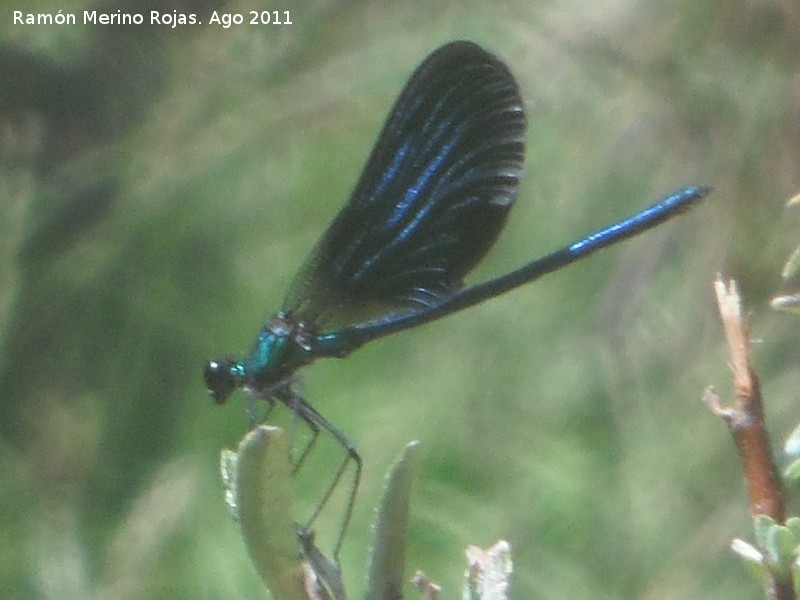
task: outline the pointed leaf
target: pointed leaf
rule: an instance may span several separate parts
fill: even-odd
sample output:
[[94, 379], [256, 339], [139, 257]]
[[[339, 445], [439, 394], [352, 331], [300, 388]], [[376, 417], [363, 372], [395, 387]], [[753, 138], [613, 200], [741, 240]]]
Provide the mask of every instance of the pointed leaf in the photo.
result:
[[247, 433], [240, 443], [236, 460], [223, 457], [223, 472], [235, 465], [236, 477], [228, 477], [226, 484], [234, 486], [233, 496], [247, 550], [259, 574], [275, 600], [308, 600], [304, 585], [303, 569], [292, 516], [291, 470], [288, 446], [282, 431], [276, 427], [260, 426]]
[[387, 475], [384, 496], [376, 518], [375, 529], [375, 542], [371, 552], [367, 584], [367, 600], [385, 600], [401, 598], [405, 563], [405, 534], [409, 511], [411, 487], [419, 442], [414, 441], [408, 444], [397, 462]]

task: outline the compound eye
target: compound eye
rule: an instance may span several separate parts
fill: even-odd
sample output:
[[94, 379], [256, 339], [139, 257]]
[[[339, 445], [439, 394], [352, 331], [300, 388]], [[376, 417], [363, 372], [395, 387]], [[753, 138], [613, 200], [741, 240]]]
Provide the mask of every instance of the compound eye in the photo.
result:
[[235, 378], [233, 372], [234, 361], [230, 359], [212, 360], [207, 363], [204, 370], [204, 379], [207, 390], [217, 404], [223, 404], [237, 387]]

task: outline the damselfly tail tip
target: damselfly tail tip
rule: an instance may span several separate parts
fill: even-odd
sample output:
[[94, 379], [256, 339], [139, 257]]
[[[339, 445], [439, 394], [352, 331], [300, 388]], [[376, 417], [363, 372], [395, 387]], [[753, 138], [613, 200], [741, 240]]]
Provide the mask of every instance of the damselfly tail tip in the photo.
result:
[[685, 188], [669, 197], [667, 203], [672, 204], [675, 210], [672, 214], [682, 213], [701, 201], [713, 192], [715, 188], [711, 185], [698, 185]]
[[695, 188], [698, 199], [702, 199], [709, 195], [715, 190], [715, 186], [711, 185], [700, 185]]

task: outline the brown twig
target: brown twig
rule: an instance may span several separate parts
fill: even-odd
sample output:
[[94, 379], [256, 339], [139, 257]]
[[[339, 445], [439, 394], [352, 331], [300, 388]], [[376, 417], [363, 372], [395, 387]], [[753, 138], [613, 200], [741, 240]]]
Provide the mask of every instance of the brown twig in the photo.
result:
[[[725, 420], [728, 425], [739, 454], [748, 489], [749, 499], [749, 508], [751, 515], [767, 515], [778, 523], [784, 523], [786, 509], [781, 477], [773, 458], [767, 429], [764, 420], [762, 400], [758, 378], [750, 358], [747, 324], [742, 314], [740, 297], [734, 280], [726, 283], [719, 278], [715, 281], [715, 293], [730, 352], [736, 403], [730, 407], [723, 407], [718, 396], [712, 387], [704, 394], [704, 402], [711, 412]], [[766, 583], [767, 597], [777, 600], [795, 599], [791, 578], [776, 578], [770, 570], [766, 569], [767, 579]]]

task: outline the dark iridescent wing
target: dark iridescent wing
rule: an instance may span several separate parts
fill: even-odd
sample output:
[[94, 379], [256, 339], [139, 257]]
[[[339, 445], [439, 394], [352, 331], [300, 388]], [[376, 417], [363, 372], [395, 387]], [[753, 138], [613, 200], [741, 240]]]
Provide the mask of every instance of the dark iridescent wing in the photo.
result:
[[324, 328], [398, 312], [422, 310], [463, 287], [463, 277], [479, 262], [498, 237], [516, 194], [524, 153], [525, 120], [519, 90], [511, 73], [501, 61], [471, 42], [459, 41], [444, 46], [432, 53], [413, 74], [390, 113], [351, 198], [326, 231], [289, 294], [284, 310]]

